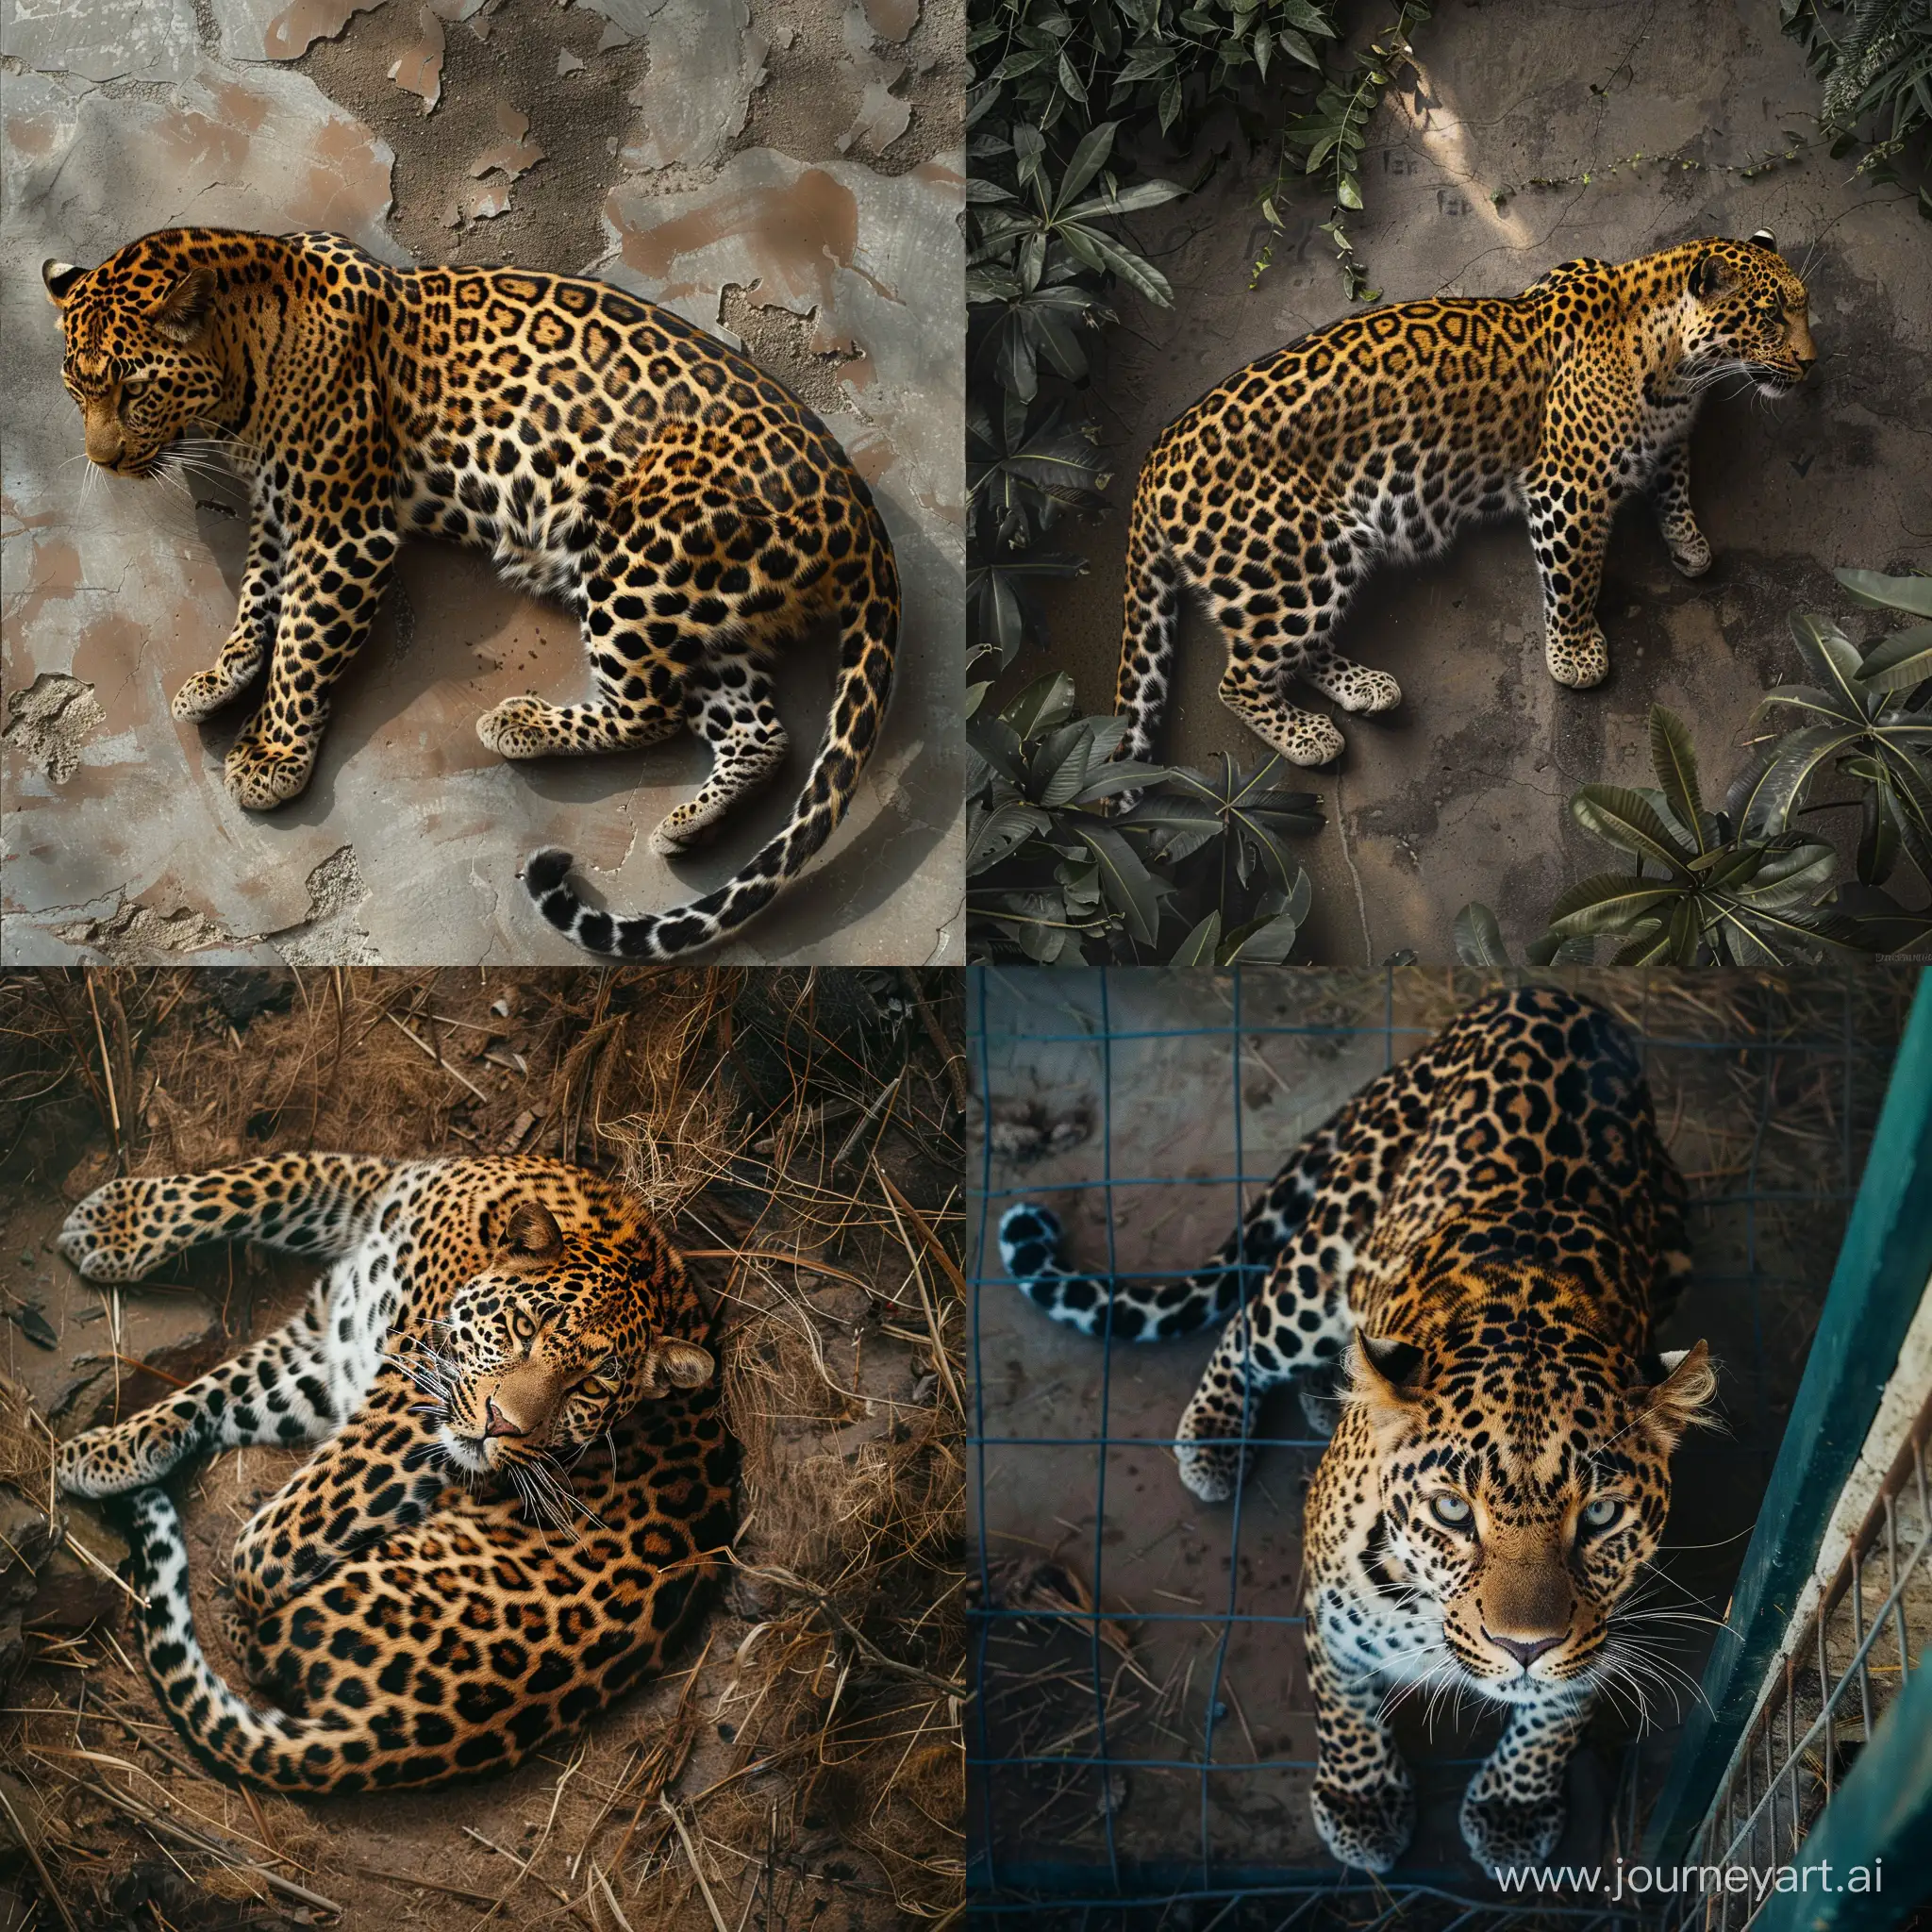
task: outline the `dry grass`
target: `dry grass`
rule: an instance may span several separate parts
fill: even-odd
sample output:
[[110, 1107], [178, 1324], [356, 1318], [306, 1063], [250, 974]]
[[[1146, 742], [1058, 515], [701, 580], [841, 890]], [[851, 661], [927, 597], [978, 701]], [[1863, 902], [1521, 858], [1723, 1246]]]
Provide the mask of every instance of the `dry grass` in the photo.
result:
[[[61, 1187], [70, 1197], [115, 1173], [167, 1173], [300, 1146], [402, 1153], [521, 1150], [560, 1156], [623, 1177], [670, 1220], [717, 1315], [726, 1411], [743, 1452], [735, 1569], [676, 1672], [506, 1777], [418, 1800], [303, 1802], [231, 1791], [187, 1766], [112, 1618], [78, 1635], [40, 1634], [0, 1721], [0, 1925], [180, 1928], [305, 1923], [463, 1927], [574, 1923], [595, 1931], [945, 1924], [959, 1915], [962, 1885], [960, 1276], [957, 1257], [962, 1089], [958, 991], [942, 974], [320, 972], [231, 986], [225, 1009], [210, 974], [109, 972], [0, 978], [0, 1208]], [[234, 1341], [272, 1321], [300, 1286], [290, 1268], [217, 1253], [166, 1272], [223, 1309]], [[19, 1391], [0, 1386], [0, 1477], [44, 1508], [51, 1434]], [[250, 1499], [216, 1464], [189, 1495], [191, 1549], [211, 1570]], [[130, 1375], [129, 1403], [158, 1391]], [[122, 1302], [106, 1310], [118, 1351]]]

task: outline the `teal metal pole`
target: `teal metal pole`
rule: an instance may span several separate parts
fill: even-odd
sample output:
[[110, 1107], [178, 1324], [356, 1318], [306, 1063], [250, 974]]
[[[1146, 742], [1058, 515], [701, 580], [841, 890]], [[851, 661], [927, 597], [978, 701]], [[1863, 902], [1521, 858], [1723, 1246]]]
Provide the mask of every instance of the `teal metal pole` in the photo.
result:
[[1678, 1866], [1723, 1778], [1813, 1563], [1842, 1485], [1862, 1446], [1906, 1334], [1932, 1274], [1932, 973], [1923, 973], [1801, 1384], [1727, 1614], [1705, 1672], [1702, 1698], [1688, 1720], [1643, 1842], [1642, 1861], [1660, 1868]]

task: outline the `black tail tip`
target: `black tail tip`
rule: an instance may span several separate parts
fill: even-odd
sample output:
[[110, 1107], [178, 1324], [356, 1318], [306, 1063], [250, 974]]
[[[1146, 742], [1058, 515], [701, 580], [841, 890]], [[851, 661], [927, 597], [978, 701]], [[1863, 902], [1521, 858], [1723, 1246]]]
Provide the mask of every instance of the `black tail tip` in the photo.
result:
[[558, 848], [547, 848], [532, 854], [525, 864], [523, 874], [526, 888], [532, 897], [540, 899], [562, 884], [570, 873], [574, 861], [572, 854]]

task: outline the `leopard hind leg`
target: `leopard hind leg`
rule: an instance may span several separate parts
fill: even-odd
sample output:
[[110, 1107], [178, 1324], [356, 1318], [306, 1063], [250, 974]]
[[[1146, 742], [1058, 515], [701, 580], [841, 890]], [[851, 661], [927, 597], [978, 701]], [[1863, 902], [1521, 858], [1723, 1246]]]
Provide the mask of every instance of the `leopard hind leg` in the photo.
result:
[[712, 748], [713, 766], [698, 794], [674, 809], [651, 834], [651, 848], [661, 855], [675, 856], [712, 835], [740, 801], [769, 783], [782, 768], [790, 742], [777, 712], [774, 687], [760, 650], [753, 644], [734, 641], [716, 644], [686, 677], [686, 722]]
[[687, 726], [683, 684], [685, 665], [695, 655], [682, 625], [652, 616], [652, 588], [676, 560], [676, 544], [657, 531], [649, 518], [656, 506], [621, 499], [598, 534], [573, 596], [592, 676], [592, 697], [584, 702], [558, 707], [529, 692], [504, 699], [476, 723], [477, 737], [502, 758], [520, 760], [547, 756], [587, 755], [644, 747], [675, 735]]
[[1253, 500], [1232, 514], [1224, 548], [1204, 570], [1196, 552], [1194, 576], [1228, 648], [1228, 663], [1219, 689], [1223, 702], [1291, 763], [1309, 768], [1339, 758], [1345, 741], [1332, 719], [1291, 704], [1287, 688], [1300, 679], [1351, 712], [1385, 711], [1400, 702], [1401, 691], [1392, 676], [1354, 663], [1328, 647], [1361, 574], [1363, 540], [1333, 516], [1296, 503], [1286, 491], [1272, 501]]

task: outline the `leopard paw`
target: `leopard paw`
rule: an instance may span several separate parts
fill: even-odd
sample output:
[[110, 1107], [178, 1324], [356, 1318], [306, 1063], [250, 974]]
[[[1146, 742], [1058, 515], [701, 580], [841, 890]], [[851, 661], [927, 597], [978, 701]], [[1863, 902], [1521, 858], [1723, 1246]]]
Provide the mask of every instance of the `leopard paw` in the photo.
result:
[[164, 1259], [168, 1248], [161, 1239], [140, 1232], [147, 1183], [138, 1179], [123, 1178], [110, 1181], [92, 1192], [69, 1213], [56, 1240], [60, 1252], [87, 1279], [104, 1282], [131, 1282], [139, 1279]]
[[1238, 1443], [1212, 1441], [1186, 1440], [1176, 1442], [1175, 1453], [1181, 1481], [1187, 1489], [1206, 1502], [1230, 1501], [1252, 1463], [1253, 1454]]
[[1694, 578], [1703, 575], [1711, 567], [1712, 552], [1707, 540], [1695, 524], [1687, 522], [1682, 527], [1663, 527], [1662, 534], [1674, 565], [1683, 575]]
[[509, 759], [530, 759], [558, 749], [556, 728], [553, 724], [554, 708], [531, 693], [507, 698], [478, 719], [475, 729], [480, 741], [500, 757]]
[[1554, 1854], [1564, 1829], [1565, 1810], [1560, 1793], [1531, 1802], [1516, 1801], [1487, 1788], [1487, 1773], [1479, 1773], [1465, 1793], [1460, 1811], [1460, 1829], [1471, 1855], [1485, 1873], [1545, 1864]]
[[171, 703], [172, 715], [179, 721], [197, 723], [205, 720], [238, 697], [252, 680], [257, 666], [226, 668], [219, 664], [188, 679], [176, 691]]
[[58, 1486], [65, 1493], [90, 1498], [123, 1494], [151, 1483], [166, 1473], [178, 1457], [167, 1454], [164, 1443], [156, 1436], [131, 1434], [132, 1424], [91, 1429], [59, 1444], [54, 1470]]
[[1402, 703], [1402, 691], [1396, 679], [1387, 672], [1352, 665], [1328, 694], [1346, 711], [1355, 714], [1375, 714], [1394, 708]]
[[314, 744], [276, 745], [246, 735], [232, 745], [225, 759], [225, 781], [229, 792], [244, 809], [268, 810], [300, 794], [308, 783], [314, 761]]
[[1606, 640], [1600, 627], [1574, 638], [1550, 637], [1545, 650], [1551, 676], [1559, 684], [1571, 689], [1587, 690], [1601, 684], [1608, 675], [1609, 663]]
[[1322, 714], [1292, 709], [1269, 736], [1275, 749], [1293, 765], [1310, 768], [1326, 764], [1341, 755], [1346, 743], [1335, 722]]
[[1311, 1807], [1317, 1830], [1333, 1857], [1343, 1865], [1383, 1874], [1393, 1868], [1408, 1846], [1416, 1823], [1416, 1801], [1413, 1781], [1406, 1766], [1398, 1759], [1380, 1779], [1355, 1789], [1324, 1781], [1319, 1772], [1311, 1793]]

